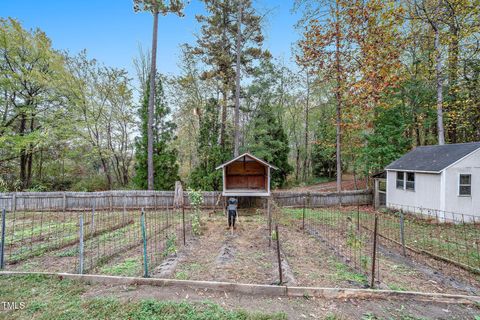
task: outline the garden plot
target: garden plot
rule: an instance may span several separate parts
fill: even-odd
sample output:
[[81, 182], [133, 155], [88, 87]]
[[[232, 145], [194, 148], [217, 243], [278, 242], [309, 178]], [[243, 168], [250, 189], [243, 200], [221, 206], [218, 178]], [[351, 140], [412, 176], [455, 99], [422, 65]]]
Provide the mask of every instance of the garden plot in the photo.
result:
[[[265, 228], [266, 224], [262, 216], [241, 216], [236, 229], [233, 233], [227, 229], [227, 219], [222, 215], [215, 215], [202, 220], [202, 233], [186, 247], [179, 252], [175, 270], [170, 277], [178, 279], [204, 280], [269, 284], [278, 282], [278, 275], [275, 252], [272, 247], [268, 247], [268, 233]], [[162, 274], [160, 269], [157, 274]]]
[[[141, 275], [143, 269], [143, 244], [140, 212], [123, 212], [73, 213], [48, 213], [44, 212], [23, 214], [17, 213], [23, 219], [19, 219], [7, 230], [6, 253], [6, 270], [61, 272], [79, 272], [80, 260], [80, 237], [79, 218], [83, 214], [83, 272], [125, 275]], [[149, 266], [152, 270], [167, 254], [162, 251], [168, 243], [176, 248], [181, 232], [179, 214], [170, 209], [165, 211], [151, 211], [145, 213], [145, 232]], [[186, 234], [191, 229], [187, 225]]]
[[[185, 215], [185, 226], [186, 246], [183, 245], [183, 219], [180, 211], [167, 210], [145, 213], [145, 225], [148, 271], [150, 277], [244, 283], [269, 284], [278, 284], [279, 276], [276, 241], [270, 238], [266, 213], [257, 210], [254, 215], [241, 215], [234, 233], [227, 229], [226, 216], [205, 211], [201, 212], [201, 234], [195, 234], [192, 225], [192, 213], [187, 211]], [[339, 287], [362, 288], [369, 286], [369, 270], [362, 265], [364, 260], [368, 266], [371, 242], [355, 229], [356, 218], [363, 222], [360, 229], [371, 233], [370, 212], [353, 208], [306, 209], [305, 225], [303, 229], [303, 210], [282, 208], [279, 212], [275, 212], [273, 224], [278, 223], [284, 284], [292, 286]], [[78, 220], [81, 213], [42, 213], [43, 217], [30, 213], [17, 213], [17, 223], [10, 222], [11, 233], [7, 233], [7, 251], [16, 254], [6, 255], [7, 261], [6, 270], [65, 272], [79, 272], [79, 249]], [[145, 272], [140, 212], [104, 212], [94, 216], [93, 225], [90, 212], [84, 213], [84, 273], [126, 276], [143, 276]], [[409, 252], [406, 257], [402, 255], [398, 244], [379, 237], [376, 261], [376, 287], [382, 289], [468, 294], [480, 294], [479, 278], [467, 271], [454, 268], [448, 264], [442, 269], [431, 258]], [[378, 223], [385, 236], [391, 231], [385, 221]], [[473, 231], [462, 234], [468, 240], [476, 236]], [[408, 243], [420, 246], [418, 238], [416, 243], [412, 238]], [[455, 232], [450, 230], [446, 234], [453, 239]], [[434, 230], [447, 226], [423, 227]], [[8, 260], [21, 254], [22, 259]], [[408, 225], [411, 230], [422, 227]], [[363, 247], [361, 255], [354, 254]], [[42, 228], [36, 225], [41, 222]]]
[[[391, 290], [470, 294], [476, 295], [480, 293], [480, 278], [476, 275], [450, 264], [434, 259], [427, 255], [413, 253], [408, 251], [405, 257], [402, 253], [401, 246], [389, 239], [394, 237], [392, 233], [394, 223], [383, 216], [379, 216], [375, 278], [377, 287]], [[295, 226], [298, 233], [305, 224], [305, 237], [312, 237], [323, 244], [325, 248], [352, 268], [365, 278], [369, 276], [371, 271], [371, 264], [363, 265], [363, 261], [371, 262], [372, 243], [365, 234], [373, 233], [372, 220], [372, 215], [368, 208], [335, 208], [309, 209], [305, 210], [305, 222], [303, 218], [303, 209], [283, 208], [280, 223], [291, 228]], [[428, 226], [423, 221], [417, 225], [414, 221], [409, 221], [409, 230], [413, 235], [416, 228], [420, 232], [430, 232], [439, 228], [447, 228], [459, 229], [456, 225]], [[299, 254], [297, 249], [291, 251], [292, 257], [287, 257], [295, 272], [295, 268], [302, 269], [304, 264], [295, 265], [295, 256]], [[310, 260], [321, 259], [325, 261], [323, 252], [316, 250]], [[416, 240], [410, 238], [412, 245], [421, 246]], [[454, 232], [448, 229], [447, 233], [453, 238]], [[418, 239], [424, 239], [424, 235], [417, 235]], [[359, 226], [357, 232], [357, 221], [361, 222]], [[477, 227], [470, 225], [470, 230]], [[472, 232], [472, 237], [479, 235]], [[316, 283], [307, 279], [305, 282]], [[341, 268], [341, 263], [336, 266]], [[322, 283], [322, 278], [317, 283]], [[353, 281], [351, 275], [349, 281]], [[361, 276], [356, 280], [362, 280]], [[304, 270], [313, 270], [309, 268]]]
[[302, 231], [301, 228], [294, 225], [281, 225], [279, 229], [282, 251], [292, 271], [296, 281], [296, 285], [301, 286], [324, 287], [352, 287], [354, 288], [367, 287], [367, 278], [363, 275], [352, 270], [333, 255], [325, 246], [322, 242], [317, 240], [314, 236]]

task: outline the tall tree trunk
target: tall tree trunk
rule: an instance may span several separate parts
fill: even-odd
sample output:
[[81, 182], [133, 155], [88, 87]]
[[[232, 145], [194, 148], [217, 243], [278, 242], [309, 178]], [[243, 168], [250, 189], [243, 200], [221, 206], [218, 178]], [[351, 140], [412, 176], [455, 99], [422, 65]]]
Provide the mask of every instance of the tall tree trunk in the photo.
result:
[[152, 49], [150, 77], [150, 87], [149, 96], [148, 111], [147, 146], [147, 150], [148, 190], [154, 190], [154, 176], [153, 153], [153, 127], [154, 115], [155, 93], [156, 64], [157, 46], [158, 18], [158, 10], [153, 13], [154, 18], [153, 29], [152, 45]]
[[[26, 173], [26, 166], [27, 160], [26, 153], [26, 149], [27, 148], [23, 147], [20, 151], [20, 181], [23, 189], [27, 188]], [[24, 136], [26, 128], [26, 120], [27, 122], [26, 116], [24, 112], [21, 113], [20, 119], [19, 136]]]
[[222, 93], [222, 98], [223, 98], [221, 110], [221, 114], [220, 135], [220, 145], [223, 150], [225, 147], [225, 140], [226, 128], [227, 114], [228, 94], [228, 87], [226, 83], [223, 84]]
[[38, 174], [38, 179], [41, 181], [43, 177], [42, 178], [43, 170], [43, 149], [41, 149], [40, 152], [39, 157]]
[[335, 5], [335, 10], [336, 24], [335, 28], [336, 36], [336, 49], [335, 53], [336, 77], [337, 82], [336, 86], [336, 99], [337, 103], [336, 112], [336, 168], [337, 178], [336, 180], [337, 192], [340, 192], [342, 189], [342, 176], [341, 153], [341, 89], [341, 81], [340, 54], [340, 32], [339, 9], [339, 0], [336, 0]]
[[[30, 142], [27, 147], [27, 151], [26, 158], [27, 156], [26, 163], [26, 186], [28, 189], [31, 185], [32, 177], [33, 157], [33, 146]], [[34, 132], [34, 115], [31, 115], [30, 124], [30, 129], [29, 127], [30, 132]]]
[[[224, 65], [219, 68], [223, 71], [222, 88], [222, 99], [223, 97], [221, 112], [220, 138], [220, 145], [223, 150], [225, 147], [225, 142], [227, 114], [229, 83], [230, 79], [228, 79], [228, 67]], [[227, 9], [225, 5], [223, 5], [222, 14], [222, 23], [223, 21], [222, 30], [222, 48], [221, 48], [223, 55], [227, 56], [227, 44], [228, 40], [226, 32], [227, 32], [227, 25], [228, 16]]]
[[297, 181], [299, 180], [300, 164], [300, 149], [297, 145], [296, 152], [296, 164], [295, 177], [295, 181]]
[[[107, 184], [108, 190], [111, 190], [113, 185], [112, 183], [112, 179], [107, 160], [102, 156], [100, 156], [103, 170], [104, 170], [107, 181]], [[63, 175], [64, 177], [64, 158], [63, 160], [63, 170], [62, 168]]]
[[307, 181], [308, 171], [308, 160], [309, 156], [308, 149], [309, 124], [309, 110], [310, 86], [308, 70], [306, 75], [307, 79], [307, 90], [306, 97], [305, 118], [305, 127], [304, 146], [305, 154], [303, 164], [303, 181]]
[[[450, 100], [450, 109], [455, 112], [456, 107], [455, 107], [457, 99], [457, 94], [456, 94], [458, 70], [459, 50], [459, 31], [456, 24], [454, 15], [450, 23], [450, 27], [451, 41], [449, 47], [449, 77], [448, 81]], [[448, 135], [451, 143], [457, 143], [458, 134], [457, 129], [456, 121], [450, 121], [449, 126]]]
[[241, 41], [242, 9], [242, 0], [238, 0], [238, 5], [237, 31], [236, 40], [236, 79], [235, 102], [234, 127], [235, 132], [234, 135], [234, 157], [237, 157], [239, 154], [239, 148], [240, 134], [239, 125], [240, 103], [240, 87], [241, 71], [240, 67], [241, 59]]
[[432, 26], [434, 30], [435, 38], [434, 43], [434, 47], [436, 55], [436, 76], [437, 98], [437, 122], [438, 144], [441, 145], [445, 144], [444, 132], [443, 117], [443, 83], [442, 74], [441, 57], [440, 38], [438, 22], [432, 22]]

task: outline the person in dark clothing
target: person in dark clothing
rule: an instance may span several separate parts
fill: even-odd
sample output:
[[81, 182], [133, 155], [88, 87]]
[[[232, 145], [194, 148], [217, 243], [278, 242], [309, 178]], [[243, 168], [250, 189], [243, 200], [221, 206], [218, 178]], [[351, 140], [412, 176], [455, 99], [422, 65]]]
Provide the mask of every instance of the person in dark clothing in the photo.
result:
[[228, 201], [227, 211], [228, 223], [228, 229], [232, 227], [235, 229], [236, 229], [235, 222], [237, 214], [237, 208], [238, 202], [236, 198], [231, 197]]

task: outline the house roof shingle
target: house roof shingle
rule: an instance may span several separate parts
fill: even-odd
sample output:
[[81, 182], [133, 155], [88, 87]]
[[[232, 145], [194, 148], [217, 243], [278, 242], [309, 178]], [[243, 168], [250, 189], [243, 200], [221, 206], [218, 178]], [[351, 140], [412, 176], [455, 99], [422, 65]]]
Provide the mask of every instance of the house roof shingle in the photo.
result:
[[411, 151], [387, 166], [385, 170], [401, 170], [414, 171], [439, 172], [469, 154], [480, 148], [480, 142], [474, 142], [470, 143], [465, 143], [441, 145], [423, 146], [417, 147]]

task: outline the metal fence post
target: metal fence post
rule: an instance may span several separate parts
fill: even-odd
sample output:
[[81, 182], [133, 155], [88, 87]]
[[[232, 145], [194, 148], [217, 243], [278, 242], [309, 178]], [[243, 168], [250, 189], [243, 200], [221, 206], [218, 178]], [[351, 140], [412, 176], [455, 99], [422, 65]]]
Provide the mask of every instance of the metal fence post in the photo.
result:
[[357, 222], [357, 231], [360, 231], [360, 214], [358, 200], [357, 202], [357, 218], [356, 216], [357, 220], [356, 218]]
[[306, 198], [304, 195], [303, 200], [303, 206], [302, 221], [302, 230], [305, 230], [305, 218], [306, 202]]
[[4, 255], [5, 242], [6, 226], [6, 210], [4, 207], [2, 210], [2, 219], [1, 223], [2, 223], [1, 237], [0, 256], [0, 269], [4, 269], [5, 264]]
[[272, 227], [272, 222], [271, 205], [271, 201], [269, 196], [267, 199], [267, 205], [268, 223], [269, 233], [268, 237], [269, 241], [269, 248], [271, 245]]
[[283, 282], [283, 274], [281, 261], [280, 246], [279, 235], [278, 224], [276, 224], [275, 227], [276, 238], [277, 248], [277, 256], [279, 272], [279, 284], [281, 285]]
[[95, 232], [95, 208], [92, 208], [91, 215], [91, 224], [90, 231], [92, 235], [92, 237]]
[[141, 219], [141, 226], [143, 245], [143, 251], [144, 271], [144, 277], [147, 278], [149, 277], [148, 272], [148, 266], [147, 247], [147, 239], [145, 223], [145, 213], [144, 208], [142, 208]]
[[183, 237], [183, 241], [184, 247], [186, 244], [186, 236], [185, 219], [185, 207], [183, 203], [182, 204], [182, 225]]
[[12, 207], [12, 211], [15, 212], [16, 210], [17, 204], [16, 197], [17, 199], [16, 195], [16, 191], [14, 194], [13, 192], [13, 200], [12, 198], [13, 202]]
[[378, 216], [379, 215], [375, 214], [374, 225], [373, 243], [372, 262], [371, 280], [370, 287], [373, 288], [374, 286], [375, 275], [376, 259], [377, 239], [377, 234], [378, 220]]
[[79, 274], [83, 274], [84, 266], [84, 225], [83, 214], [81, 214], [80, 217], [79, 239], [79, 271], [78, 269]]
[[404, 229], [404, 215], [403, 210], [400, 210], [400, 237], [402, 246], [402, 250], [403, 256], [406, 256], [405, 236]]

